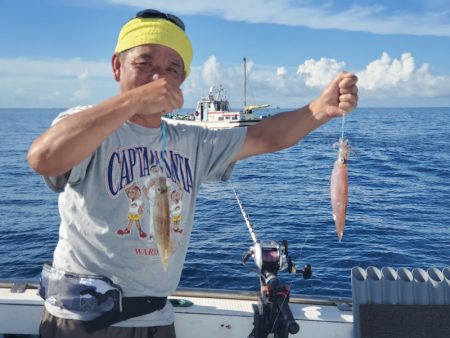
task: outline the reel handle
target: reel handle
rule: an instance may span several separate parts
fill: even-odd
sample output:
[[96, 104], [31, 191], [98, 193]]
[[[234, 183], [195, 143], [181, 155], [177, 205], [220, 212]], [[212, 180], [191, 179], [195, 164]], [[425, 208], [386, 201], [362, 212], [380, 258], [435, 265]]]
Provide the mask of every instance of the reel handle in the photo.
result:
[[302, 273], [304, 279], [309, 279], [312, 275], [312, 266], [309, 264], [305, 264], [304, 268], [297, 273]]
[[242, 259], [242, 263], [245, 265], [247, 261], [253, 254], [253, 250], [249, 249], [245, 255], [244, 255]]
[[281, 243], [281, 248], [282, 252], [286, 255], [288, 266], [287, 268], [289, 273], [301, 273], [304, 279], [309, 279], [312, 275], [312, 266], [309, 264], [305, 264], [304, 268], [301, 270], [297, 270], [295, 265], [288, 253], [288, 244], [287, 240], [283, 240]]

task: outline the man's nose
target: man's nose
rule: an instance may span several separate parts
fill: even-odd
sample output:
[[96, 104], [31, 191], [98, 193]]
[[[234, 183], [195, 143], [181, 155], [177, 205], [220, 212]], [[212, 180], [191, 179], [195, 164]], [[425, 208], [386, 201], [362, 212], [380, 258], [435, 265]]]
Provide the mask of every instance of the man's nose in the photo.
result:
[[152, 69], [153, 76], [152, 74], [152, 80], [154, 81], [161, 78], [166, 78], [167, 72], [163, 69], [165, 68], [157, 67], [156, 67]]

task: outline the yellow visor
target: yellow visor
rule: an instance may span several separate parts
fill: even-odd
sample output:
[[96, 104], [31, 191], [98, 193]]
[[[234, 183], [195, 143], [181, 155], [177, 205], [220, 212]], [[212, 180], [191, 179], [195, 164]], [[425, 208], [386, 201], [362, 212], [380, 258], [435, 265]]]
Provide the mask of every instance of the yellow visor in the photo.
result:
[[115, 50], [115, 52], [119, 53], [126, 50], [140, 45], [151, 44], [159, 44], [170, 48], [176, 51], [180, 56], [184, 64], [184, 69], [187, 78], [190, 72], [190, 65], [192, 60], [193, 52], [191, 43], [187, 35], [183, 30], [173, 23], [167, 20], [158, 18], [134, 18], [126, 23], [122, 28], [120, 32]]

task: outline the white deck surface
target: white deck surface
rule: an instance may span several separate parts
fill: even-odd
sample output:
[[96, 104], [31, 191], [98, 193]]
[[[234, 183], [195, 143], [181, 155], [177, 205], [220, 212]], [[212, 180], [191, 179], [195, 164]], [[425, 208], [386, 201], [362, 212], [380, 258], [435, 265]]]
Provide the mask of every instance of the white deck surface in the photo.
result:
[[[247, 338], [252, 329], [253, 321], [253, 312], [252, 305], [257, 301], [251, 300], [228, 299], [234, 296], [228, 291], [225, 298], [218, 292], [216, 297], [210, 298], [215, 295], [215, 291], [210, 291], [206, 297], [200, 297], [202, 290], [198, 288], [192, 297], [187, 292], [173, 298], [187, 299], [195, 304], [189, 307], [176, 307], [176, 329], [178, 338]], [[353, 338], [353, 317], [351, 311], [341, 311], [336, 306], [316, 304], [297, 303], [297, 300], [289, 305], [300, 327], [300, 332], [295, 336], [303, 338]], [[37, 334], [40, 317], [42, 310], [43, 302], [37, 294], [37, 289], [28, 289], [23, 293], [11, 293], [9, 288], [0, 288], [0, 336], [7, 333], [24, 334]]]

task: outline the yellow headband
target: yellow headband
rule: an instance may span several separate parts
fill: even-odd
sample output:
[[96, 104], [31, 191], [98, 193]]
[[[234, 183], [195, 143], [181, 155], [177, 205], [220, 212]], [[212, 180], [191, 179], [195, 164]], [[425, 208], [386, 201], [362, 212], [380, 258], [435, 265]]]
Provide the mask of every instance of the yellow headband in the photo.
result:
[[192, 60], [193, 52], [191, 43], [185, 32], [173, 23], [165, 19], [153, 18], [134, 18], [125, 24], [122, 28], [119, 35], [116, 47], [115, 52], [118, 53], [137, 46], [147, 44], [159, 44], [170, 48], [176, 51], [180, 56], [183, 61], [186, 77], [190, 74], [190, 65]]

